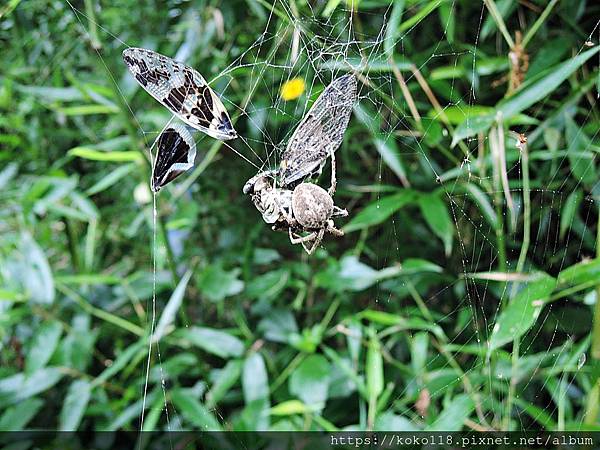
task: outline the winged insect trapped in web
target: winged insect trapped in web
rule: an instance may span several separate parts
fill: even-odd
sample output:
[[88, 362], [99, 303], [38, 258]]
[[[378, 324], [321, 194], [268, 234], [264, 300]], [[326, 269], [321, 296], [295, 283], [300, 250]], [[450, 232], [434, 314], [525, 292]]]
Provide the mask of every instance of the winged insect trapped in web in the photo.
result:
[[[297, 127], [282, 154], [282, 159], [279, 168], [260, 172], [246, 182], [242, 192], [251, 196], [253, 202], [267, 224], [273, 224], [272, 230], [287, 230], [292, 244], [301, 244], [308, 254], [312, 254], [322, 240], [326, 232], [342, 237], [343, 232], [335, 227], [333, 218], [348, 216], [347, 211], [334, 205], [333, 197], [336, 187], [336, 173], [335, 152], [342, 143], [344, 133], [348, 125], [352, 109], [357, 97], [357, 82], [354, 75], [348, 74], [335, 79], [326, 87]], [[307, 182], [308, 178], [319, 177], [328, 157], [331, 157], [331, 186], [326, 190], [315, 184]]]
[[157, 153], [153, 165], [151, 188], [155, 193], [181, 174], [193, 167], [196, 150], [195, 144], [189, 129], [201, 131], [218, 140], [229, 140], [237, 137], [226, 109], [216, 93], [210, 88], [201, 74], [192, 68], [163, 55], [150, 50], [139, 48], [129, 48], [123, 51], [123, 59], [130, 72], [142, 87], [186, 125], [177, 124], [166, 126], [152, 145], [157, 147]]

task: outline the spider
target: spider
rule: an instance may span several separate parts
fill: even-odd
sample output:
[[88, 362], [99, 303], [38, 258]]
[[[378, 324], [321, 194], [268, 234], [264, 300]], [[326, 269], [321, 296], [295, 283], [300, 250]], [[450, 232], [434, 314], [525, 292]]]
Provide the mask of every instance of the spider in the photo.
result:
[[[289, 237], [292, 244], [301, 244], [308, 255], [312, 254], [321, 242], [326, 232], [339, 237], [344, 235], [343, 231], [336, 228], [332, 218], [339, 217], [345, 217], [349, 214], [345, 209], [335, 206], [332, 198], [336, 188], [335, 173], [335, 162], [332, 156], [332, 185], [327, 191], [316, 184], [305, 182], [298, 183], [294, 188], [276, 188], [274, 183], [278, 174], [276, 170], [262, 172], [247, 181], [243, 189], [243, 194], [251, 194], [253, 202], [267, 224], [273, 224], [272, 230], [288, 230]], [[300, 233], [309, 233], [304, 236]]]

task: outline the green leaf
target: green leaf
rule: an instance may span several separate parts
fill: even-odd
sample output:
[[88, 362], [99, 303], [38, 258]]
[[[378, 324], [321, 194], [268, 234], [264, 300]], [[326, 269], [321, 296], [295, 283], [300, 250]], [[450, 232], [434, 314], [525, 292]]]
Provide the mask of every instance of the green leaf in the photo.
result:
[[26, 377], [22, 372], [17, 374], [0, 380], [0, 409], [8, 405], [20, 402], [52, 387], [62, 378], [63, 374], [59, 368], [53, 367], [45, 367]]
[[77, 147], [68, 151], [67, 155], [95, 161], [110, 162], [123, 162], [140, 161], [144, 158], [141, 153], [137, 151], [101, 151], [86, 147]]
[[214, 407], [225, 395], [238, 380], [242, 371], [242, 362], [239, 360], [233, 360], [228, 362], [224, 368], [216, 370], [216, 379], [210, 390], [206, 395], [206, 407], [210, 409]]
[[13, 162], [6, 165], [7, 166], [0, 171], [0, 190], [3, 190], [14, 177], [17, 173], [19, 168], [18, 164]]
[[117, 107], [111, 105], [92, 104], [88, 105], [81, 105], [77, 106], [65, 107], [56, 108], [57, 111], [67, 116], [93, 115], [94, 114], [110, 114], [115, 113], [119, 111]]
[[493, 123], [496, 117], [494, 113], [489, 113], [472, 117], [467, 117], [454, 131], [451, 147], [455, 147], [461, 140], [487, 131]]
[[417, 13], [413, 15], [407, 20], [402, 23], [399, 28], [399, 31], [403, 32], [411, 29], [416, 26], [422, 21], [430, 14], [442, 4], [449, 0], [437, 0], [435, 1], [431, 1], [425, 4]]
[[71, 284], [76, 285], [108, 285], [119, 284], [123, 281], [120, 277], [111, 275], [97, 274], [79, 274], [77, 275], [57, 275], [55, 278], [56, 282], [67, 285]]
[[18, 252], [14, 252], [11, 258], [5, 268], [9, 274], [9, 280], [23, 288], [34, 303], [49, 304], [53, 302], [55, 297], [55, 289], [53, 277], [46, 256], [41, 248], [28, 233], [23, 233], [20, 239]]
[[72, 325], [68, 334], [61, 342], [59, 349], [59, 353], [60, 359], [58, 364], [65, 366], [70, 367], [83, 373], [87, 373], [86, 371], [93, 357], [94, 345], [99, 332], [97, 329], [91, 330], [91, 319], [90, 314], [82, 313], [74, 316], [72, 320]]
[[220, 265], [209, 265], [202, 273], [199, 279], [199, 287], [204, 295], [210, 300], [214, 302], [222, 301], [227, 297], [238, 294], [244, 289], [244, 283], [238, 279], [241, 270], [237, 268], [231, 271], [224, 271]]
[[356, 116], [361, 123], [368, 129], [372, 136], [375, 147], [382, 159], [398, 177], [402, 181], [403, 185], [407, 185], [407, 177], [403, 162], [400, 158], [400, 153], [394, 138], [381, 132], [381, 125], [378, 120], [379, 115], [368, 111], [365, 107], [360, 104], [355, 104], [354, 111]]
[[314, 406], [312, 409], [299, 400], [289, 400], [278, 404], [270, 409], [270, 414], [276, 416], [286, 416], [298, 414], [304, 414], [309, 412], [313, 412], [315, 410]]
[[532, 419], [536, 422], [540, 424], [545, 430], [550, 431], [557, 429], [557, 425], [552, 416], [546, 410], [526, 401], [519, 398], [514, 399], [516, 405], [517, 405]]
[[196, 399], [193, 393], [188, 389], [179, 388], [171, 391], [170, 393], [173, 403], [178, 411], [183, 417], [185, 419], [197, 427], [202, 431], [221, 431], [221, 425], [205, 406]]
[[77, 430], [87, 407], [91, 394], [91, 384], [85, 380], [75, 380], [70, 386], [63, 404], [59, 419], [59, 429], [62, 431], [73, 431]]
[[[354, 369], [352, 360], [349, 358], [338, 358], [334, 360], [332, 366], [331, 364], [330, 380], [328, 392], [328, 396], [330, 399], [335, 398], [344, 398], [348, 397], [357, 390], [357, 379], [358, 377]], [[330, 358], [331, 354], [326, 352], [325, 354]], [[355, 333], [356, 329], [349, 331]], [[352, 337], [348, 336], [348, 339], [353, 339]], [[359, 340], [359, 338], [355, 338], [354, 339]]]
[[102, 384], [123, 370], [132, 359], [137, 356], [139, 357], [147, 352], [147, 340], [142, 339], [130, 345], [119, 355], [117, 357], [113, 364], [107, 368], [97, 377], [92, 381], [92, 387]]
[[597, 182], [598, 178], [596, 174], [594, 161], [596, 155], [591, 155], [589, 157], [582, 153], [589, 149], [591, 145], [590, 139], [580, 127], [575, 123], [571, 117], [566, 117], [566, 138], [569, 143], [568, 152], [571, 171], [576, 180], [588, 186], [590, 186]]
[[546, 99], [549, 94], [553, 92], [578, 69], [589, 59], [597, 53], [600, 49], [599, 47], [595, 47], [567, 60], [560, 64], [545, 71], [523, 84], [519, 90], [512, 96], [500, 102], [497, 107], [502, 114], [504, 120], [511, 118], [539, 101]]
[[386, 55], [393, 57], [395, 45], [398, 42], [401, 31], [399, 29], [405, 5], [405, 0], [394, 0], [394, 4], [388, 20], [387, 19], [386, 28], [384, 43], [384, 51]]
[[17, 85], [17, 90], [26, 94], [33, 96], [38, 97], [46, 102], [51, 102], [60, 101], [65, 102], [79, 100], [85, 100], [84, 94], [78, 89], [74, 87], [53, 87], [37, 86]]
[[468, 183], [464, 186], [467, 193], [468, 193], [478, 206], [483, 216], [486, 220], [494, 229], [498, 228], [500, 224], [497, 217], [496, 213], [489, 200], [488, 195], [472, 183]]
[[282, 269], [271, 271], [253, 278], [248, 284], [245, 291], [245, 295], [249, 298], [255, 298], [268, 299], [275, 298], [287, 285], [290, 278], [290, 270]]
[[583, 193], [579, 188], [571, 192], [563, 205], [560, 217], [560, 238], [563, 239], [566, 233], [571, 227], [576, 214], [579, 207], [583, 198]]
[[86, 194], [90, 196], [97, 194], [107, 189], [115, 184], [120, 180], [128, 175], [137, 167], [136, 164], [131, 163], [120, 166], [114, 170], [111, 171], [104, 176], [101, 177], [99, 181], [85, 191]]
[[[483, 42], [492, 32], [497, 31], [497, 24], [492, 15], [490, 13], [486, 18], [481, 31], [480, 37]], [[509, 12], [511, 12], [518, 6], [511, 0], [496, 0], [496, 5], [501, 17], [505, 19], [508, 17]]]
[[[495, 111], [494, 107], [479, 105], [463, 105], [459, 106], [449, 106], [444, 108], [444, 113], [449, 123], [453, 125], [459, 125], [468, 119], [472, 119], [483, 116], [493, 115]], [[510, 119], [507, 119], [507, 125], [513, 126], [518, 125], [535, 125], [539, 123], [538, 119], [522, 114], [518, 114]], [[439, 114], [435, 109], [431, 109], [427, 114], [427, 116], [433, 119], [441, 120]], [[505, 61], [504, 57], [501, 61]], [[455, 78], [453, 75], [451, 78]]]
[[510, 342], [526, 333], [533, 325], [550, 296], [556, 285], [556, 280], [552, 277], [540, 271], [536, 276], [535, 280], [524, 283], [525, 287], [517, 294], [503, 310], [495, 324], [489, 342], [489, 352], [494, 350]]
[[339, 5], [342, 0], [328, 0], [328, 1], [322, 13], [323, 18], [324, 17], [329, 17], [337, 7]]
[[263, 319], [259, 322], [258, 329], [267, 340], [283, 343], [288, 343], [291, 335], [298, 333], [298, 327], [291, 311], [280, 309], [273, 309], [267, 313]]
[[370, 400], [372, 398], [376, 399], [384, 390], [384, 382], [383, 359], [381, 352], [381, 345], [375, 333], [372, 331], [369, 341], [366, 358], [366, 364], [365, 368], [366, 372], [367, 390]]
[[263, 358], [261, 354], [257, 352], [254, 352], [247, 357], [244, 363], [243, 370], [243, 376], [242, 383], [245, 403], [250, 403], [256, 400], [264, 400], [269, 398], [269, 391], [268, 376]]
[[423, 376], [426, 372], [426, 366], [428, 354], [429, 334], [425, 332], [419, 332], [414, 335], [411, 341], [411, 362], [414, 373], [419, 377]]
[[433, 423], [426, 428], [427, 431], [443, 431], [448, 432], [461, 430], [466, 419], [468, 419], [475, 407], [473, 400], [468, 395], [464, 394], [456, 396], [452, 399]]
[[446, 37], [448, 43], [452, 45], [454, 43], [454, 39], [456, 19], [456, 5], [453, 3], [450, 4], [446, 3], [442, 3], [439, 8], [440, 24], [443, 30]]
[[396, 175], [402, 182], [403, 185], [408, 185], [406, 170], [400, 156], [400, 152], [395, 140], [391, 137], [387, 137], [383, 138], [379, 136], [375, 136], [373, 140], [376, 149], [385, 163]]
[[32, 338], [26, 358], [26, 373], [31, 374], [44, 367], [50, 359], [57, 347], [62, 331], [62, 327], [59, 321], [49, 321], [42, 323]]
[[311, 354], [304, 359], [291, 375], [289, 381], [289, 387], [290, 393], [301, 399], [306, 404], [315, 406], [315, 408], [324, 407], [328, 394], [331, 367], [329, 362], [324, 356], [316, 354]]
[[416, 274], [425, 272], [436, 273], [442, 273], [443, 269], [442, 267], [429, 261], [423, 259], [417, 258], [407, 258], [401, 265], [401, 271], [400, 275], [404, 276]]
[[192, 270], [188, 270], [182, 277], [164, 309], [159, 321], [156, 327], [152, 338], [153, 342], [158, 342], [164, 335], [167, 331], [167, 328], [173, 323], [176, 314], [182, 303], [187, 285], [192, 275]]
[[248, 425], [251, 429], [258, 430], [268, 430], [270, 424], [269, 411], [270, 405], [268, 376], [264, 360], [261, 354], [257, 352], [252, 352], [246, 359], [244, 363], [242, 377], [242, 385], [245, 403], [248, 411], [253, 411], [253, 414], [247, 418]]
[[364, 64], [364, 59], [359, 57], [348, 56], [342, 59], [336, 58], [329, 59], [322, 64], [320, 64], [320, 69], [325, 70], [331, 70], [335, 72], [352, 72], [375, 73], [389, 73], [393, 71], [394, 66], [401, 71], [410, 71], [414, 64], [406, 58], [406, 55], [402, 55], [402, 60], [397, 62], [390, 62], [388, 58], [386, 57], [375, 56], [369, 60], [369, 64]]
[[575, 285], [588, 284], [592, 285], [600, 282], [600, 258], [595, 259], [582, 261], [582, 262], [571, 266], [561, 271], [557, 277], [559, 285], [563, 286], [566, 285]]
[[366, 289], [381, 280], [399, 275], [402, 271], [401, 265], [390, 267], [380, 270], [376, 270], [365, 264], [359, 261], [355, 255], [351, 255], [343, 257], [340, 263], [340, 269], [337, 278], [337, 282], [340, 288], [344, 290], [349, 290], [358, 291]]
[[573, 34], [569, 34], [561, 33], [561, 34], [552, 39], [545, 40], [544, 45], [537, 49], [527, 72], [527, 77], [533, 77], [552, 66], [557, 64], [570, 53], [574, 45], [576, 45], [576, 36]]
[[41, 399], [35, 398], [30, 398], [6, 409], [0, 417], [0, 431], [19, 431], [23, 429], [38, 412], [44, 403]]
[[419, 427], [406, 417], [399, 415], [395, 414], [391, 411], [387, 411], [377, 417], [375, 422], [374, 431], [399, 431], [414, 432], [419, 431]]
[[408, 323], [406, 318], [396, 314], [390, 313], [383, 311], [366, 309], [361, 312], [360, 317], [362, 317], [369, 321], [380, 324], [385, 326], [406, 325]]
[[454, 225], [447, 207], [437, 194], [420, 195], [419, 201], [419, 205], [426, 222], [435, 234], [441, 239], [444, 244], [444, 249], [447, 256], [451, 254], [454, 231]]
[[321, 272], [317, 277], [317, 285], [337, 292], [350, 291], [360, 291], [366, 289], [383, 280], [402, 276], [413, 275], [418, 273], [429, 272], [442, 273], [442, 268], [428, 261], [420, 259], [407, 259], [404, 263], [377, 270], [359, 261], [355, 255], [349, 255], [342, 258], [337, 268], [334, 266], [329, 268], [329, 270]]
[[371, 203], [356, 215], [344, 228], [345, 233], [363, 229], [375, 225], [382, 223], [397, 211], [406, 205], [416, 201], [417, 195], [414, 191], [406, 189], [396, 194], [378, 199]]
[[237, 338], [223, 331], [201, 327], [190, 327], [185, 329], [181, 329], [174, 333], [175, 337], [185, 340], [194, 345], [206, 351], [222, 358], [235, 357], [241, 356], [244, 351], [244, 344]]

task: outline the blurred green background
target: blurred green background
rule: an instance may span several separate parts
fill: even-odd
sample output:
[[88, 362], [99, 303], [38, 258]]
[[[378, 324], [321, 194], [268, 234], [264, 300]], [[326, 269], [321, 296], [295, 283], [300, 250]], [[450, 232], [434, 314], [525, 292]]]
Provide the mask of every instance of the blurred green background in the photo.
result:
[[[10, 0], [0, 6], [0, 149], [0, 429], [139, 430], [144, 407], [143, 429], [302, 430], [564, 430], [599, 429], [600, 278], [597, 155], [599, 151], [599, 4], [583, 0], [557, 1], [332, 0], [326, 1], [78, 1]], [[344, 238], [327, 237], [311, 258], [289, 243], [286, 233], [272, 232], [240, 188], [258, 169], [237, 155], [236, 151], [259, 167], [277, 165], [277, 151], [327, 82], [350, 69], [360, 78], [360, 98], [337, 156], [338, 190], [334, 200], [351, 214], [337, 224], [347, 232]], [[242, 137], [226, 145], [197, 133], [198, 165], [159, 193], [155, 224], [149, 183], [148, 147], [171, 116], [128, 75], [120, 56], [127, 46], [143, 46], [177, 58], [198, 69], [222, 97]], [[305, 80], [307, 89], [296, 99], [281, 100], [280, 89], [293, 76]], [[148, 375], [149, 335], [154, 315], [155, 330]]]

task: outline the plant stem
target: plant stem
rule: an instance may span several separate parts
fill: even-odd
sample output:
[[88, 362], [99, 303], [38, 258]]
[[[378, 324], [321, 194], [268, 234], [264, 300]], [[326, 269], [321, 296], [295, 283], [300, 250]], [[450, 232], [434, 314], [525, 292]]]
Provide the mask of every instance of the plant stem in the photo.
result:
[[[523, 186], [523, 200], [524, 206], [523, 229], [523, 240], [516, 268], [516, 273], [522, 273], [527, 255], [530, 242], [531, 203], [530, 198], [530, 189], [527, 145], [523, 144], [521, 151], [521, 159]], [[505, 421], [504, 431], [509, 431], [511, 420], [511, 415], [517, 384], [517, 373], [519, 362], [520, 337], [516, 337], [513, 343], [511, 376], [507, 401], [507, 409]], [[518, 287], [519, 282], [514, 282], [512, 286], [509, 301], [514, 298]]]
[[[591, 349], [591, 354], [592, 364], [600, 364], [600, 284], [596, 288], [596, 299], [593, 314], [593, 323]], [[600, 378], [597, 378], [594, 382], [593, 386], [589, 393], [586, 408], [585, 423], [591, 425], [595, 424], [600, 410]], [[596, 247], [596, 257], [600, 259], [600, 206], [598, 212]]]
[[[592, 358], [596, 360], [600, 360], [600, 285], [598, 285], [596, 289], [596, 300], [594, 310], [594, 319], [592, 341], [591, 347], [592, 349]], [[596, 248], [596, 258], [600, 258], [600, 208], [599, 206], [598, 215], [597, 229]]]
[[269, 390], [271, 394], [275, 392], [285, 381], [302, 361], [304, 360], [307, 354], [300, 352], [293, 359], [288, 365], [274, 381]]
[[503, 132], [503, 128], [495, 126], [490, 131], [489, 141], [490, 149], [492, 154], [493, 174], [493, 179], [494, 201], [497, 219], [498, 218], [495, 232], [496, 236], [498, 251], [499, 263], [499, 272], [506, 272], [507, 268], [504, 227], [502, 200], [501, 168], [501, 161], [497, 150], [498, 142], [497, 135], [499, 132]]
[[90, 42], [94, 50], [100, 50], [101, 44], [98, 35], [97, 28], [97, 24], [95, 18], [95, 14], [94, 5], [92, 4], [92, 0], [84, 0], [86, 14], [88, 21], [88, 30], [90, 38]]
[[176, 268], [176, 264], [173, 251], [168, 241], [168, 235], [166, 230], [166, 226], [164, 222], [164, 218], [158, 215], [158, 224], [164, 243], [167, 255], [168, 262], [167, 263], [169, 267], [173, 280], [173, 284], [177, 284], [178, 277]]
[[502, 34], [508, 45], [512, 49], [514, 46], [514, 42], [511, 37], [508, 31], [505, 23], [500, 12], [495, 4], [494, 0], [483, 0], [490, 13], [493, 19], [496, 23], [500, 32]]
[[426, 305], [423, 299], [416, 289], [411, 281], [407, 279], [407, 287], [410, 293], [422, 314], [430, 323], [435, 323], [434, 319]]
[[551, 0], [546, 7], [542, 13], [528, 31], [523, 39], [522, 44], [523, 50], [529, 42], [533, 37], [539, 28], [547, 18], [551, 11], [559, 0]]
[[120, 317], [99, 308], [93, 306], [78, 293], [61, 284], [57, 283], [56, 288], [61, 292], [76, 302], [83, 310], [100, 319], [113, 324], [138, 336], [144, 336], [144, 330], [140, 327]]
[[[522, 273], [523, 271], [530, 243], [531, 208], [530, 190], [528, 150], [526, 144], [524, 144], [521, 150], [521, 163], [523, 183], [523, 200], [524, 206], [523, 229], [523, 239], [521, 248], [516, 268], [516, 273]], [[516, 289], [518, 286], [518, 282], [514, 282], [511, 293], [511, 299], [516, 293]]]

